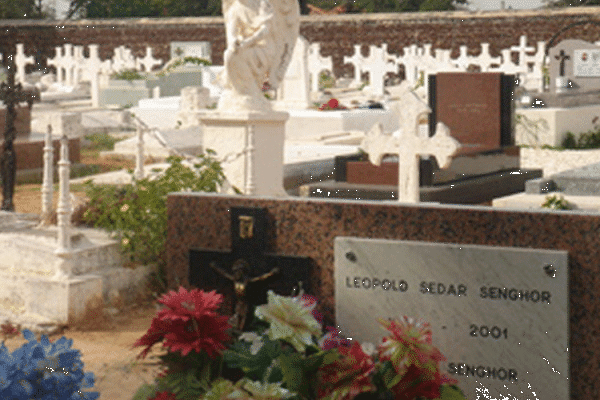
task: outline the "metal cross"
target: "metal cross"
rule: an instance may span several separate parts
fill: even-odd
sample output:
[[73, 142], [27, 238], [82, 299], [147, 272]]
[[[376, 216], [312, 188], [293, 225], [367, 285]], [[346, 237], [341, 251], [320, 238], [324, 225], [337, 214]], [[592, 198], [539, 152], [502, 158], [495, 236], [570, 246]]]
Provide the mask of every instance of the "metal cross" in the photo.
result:
[[555, 60], [560, 60], [559, 73], [560, 78], [565, 76], [565, 61], [570, 59], [570, 56], [566, 55], [564, 50], [560, 50], [560, 51], [559, 55], [555, 56]]
[[3, 149], [1, 159], [1, 172], [3, 201], [2, 202], [1, 210], [6, 211], [14, 211], [13, 198], [16, 175], [16, 156], [13, 143], [16, 136], [15, 122], [17, 114], [15, 106], [22, 102], [28, 102], [30, 108], [36, 96], [23, 91], [21, 83], [15, 83], [16, 68], [13, 55], [9, 55], [6, 59], [5, 66], [7, 70], [7, 77], [6, 81], [0, 84], [0, 100], [2, 100], [6, 108], [6, 117]]

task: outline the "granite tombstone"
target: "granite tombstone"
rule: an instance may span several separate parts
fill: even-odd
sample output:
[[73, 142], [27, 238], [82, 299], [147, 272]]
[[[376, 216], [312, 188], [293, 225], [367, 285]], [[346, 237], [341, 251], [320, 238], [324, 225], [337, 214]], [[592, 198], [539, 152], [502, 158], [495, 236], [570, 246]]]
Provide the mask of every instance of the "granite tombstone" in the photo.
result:
[[432, 111], [429, 118], [430, 136], [434, 133], [437, 122], [442, 122], [449, 127], [452, 136], [462, 144], [480, 147], [487, 150], [513, 145], [512, 128], [513, 115], [512, 98], [515, 79], [513, 75], [505, 75], [501, 73], [458, 73], [448, 72], [429, 76], [429, 105]]

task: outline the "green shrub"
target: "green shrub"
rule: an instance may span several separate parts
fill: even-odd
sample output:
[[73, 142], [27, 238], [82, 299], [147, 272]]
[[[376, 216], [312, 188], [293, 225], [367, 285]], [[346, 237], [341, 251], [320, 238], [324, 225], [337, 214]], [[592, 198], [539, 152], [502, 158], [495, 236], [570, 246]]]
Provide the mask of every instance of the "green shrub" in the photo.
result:
[[172, 63], [166, 68], [156, 74], [158, 76], [164, 76], [173, 70], [178, 67], [186, 64], [203, 65], [212, 65], [212, 63], [205, 59], [193, 56], [186, 56], [178, 59]]
[[141, 80], [145, 79], [145, 76], [141, 74], [137, 71], [132, 69], [127, 69], [129, 70], [123, 70], [118, 72], [111, 75], [111, 78], [117, 80], [127, 80], [125, 81]]
[[567, 132], [565, 138], [563, 139], [562, 146], [568, 149], [591, 149], [600, 148], [600, 128], [595, 130], [591, 130], [587, 132], [581, 133], [578, 138], [571, 132]]
[[82, 219], [86, 224], [105, 229], [112, 233], [113, 237], [120, 241], [124, 255], [132, 262], [146, 265], [156, 264], [161, 272], [157, 278], [164, 288], [164, 256], [167, 226], [167, 209], [166, 202], [167, 194], [172, 192], [187, 191], [215, 192], [225, 179], [219, 162], [213, 158], [214, 152], [208, 150], [207, 155], [203, 155], [193, 169], [182, 164], [182, 159], [177, 157], [168, 157], [170, 165], [161, 176], [154, 179], [145, 178], [123, 186], [95, 185], [90, 181], [86, 182], [86, 194], [90, 201]]
[[106, 133], [98, 133], [85, 136], [85, 139], [92, 143], [88, 146], [85, 147], [94, 150], [114, 150], [114, 146], [118, 139]]
[[319, 78], [319, 90], [322, 90], [331, 88], [335, 87], [335, 77], [332, 76], [330, 72], [326, 71], [324, 71], [319, 74], [318, 80]]
[[552, 196], [548, 196], [544, 199], [546, 200], [542, 205], [543, 208], [547, 208], [557, 210], [569, 210], [573, 209], [573, 205], [561, 196], [554, 195]]

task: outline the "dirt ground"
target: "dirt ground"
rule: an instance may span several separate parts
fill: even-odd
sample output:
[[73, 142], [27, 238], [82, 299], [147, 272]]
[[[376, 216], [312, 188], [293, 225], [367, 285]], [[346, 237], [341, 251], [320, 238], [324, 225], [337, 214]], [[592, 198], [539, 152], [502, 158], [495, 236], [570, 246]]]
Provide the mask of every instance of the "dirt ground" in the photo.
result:
[[[132, 344], [146, 332], [156, 311], [154, 304], [139, 304], [112, 318], [102, 328], [88, 329], [76, 328], [72, 329], [68, 328], [60, 334], [51, 335], [49, 339], [56, 340], [63, 336], [74, 341], [72, 348], [80, 350], [85, 372], [93, 372], [96, 380], [93, 390], [99, 392], [101, 400], [131, 400], [138, 388], [145, 383], [151, 383], [156, 375], [160, 372], [160, 368], [155, 364], [160, 350], [160, 346], [143, 360], [135, 359], [143, 348], [132, 349]], [[6, 345], [11, 352], [26, 342], [21, 335], [7, 340]]]
[[[57, 339], [63, 336], [73, 340], [73, 348], [81, 351], [85, 372], [93, 372], [96, 380], [93, 390], [100, 392], [100, 400], [130, 400], [139, 387], [144, 383], [150, 383], [161, 369], [155, 364], [160, 345], [145, 360], [135, 360], [142, 348], [131, 349], [132, 344], [146, 332], [156, 311], [156, 301], [146, 300], [130, 306], [114, 316], [106, 315], [103, 320], [88, 321], [79, 327], [67, 328], [60, 334], [50, 336], [51, 339]], [[16, 186], [13, 200], [16, 212], [41, 214], [41, 200], [40, 185], [29, 184]], [[102, 161], [102, 170], [108, 170], [115, 167], [133, 167], [133, 163], [109, 159]], [[25, 341], [21, 335], [6, 341], [7, 347], [12, 351], [22, 345]], [[83, 199], [84, 192], [73, 192], [77, 198]], [[54, 191], [54, 205], [58, 200], [58, 192]], [[98, 163], [98, 159], [88, 160], [81, 160], [90, 163], [94, 162]]]

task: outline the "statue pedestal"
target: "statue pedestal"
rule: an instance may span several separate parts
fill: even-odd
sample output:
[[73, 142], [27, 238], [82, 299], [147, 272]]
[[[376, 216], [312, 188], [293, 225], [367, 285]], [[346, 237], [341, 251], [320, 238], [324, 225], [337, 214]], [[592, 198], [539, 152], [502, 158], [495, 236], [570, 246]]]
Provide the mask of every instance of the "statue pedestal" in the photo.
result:
[[288, 112], [266, 111], [237, 111], [233, 112], [215, 111], [200, 116], [203, 133], [203, 148], [215, 150], [217, 159], [222, 160], [222, 166], [229, 183], [246, 195], [275, 196], [286, 196], [283, 186], [283, 158], [285, 131], [285, 124], [289, 117]]

